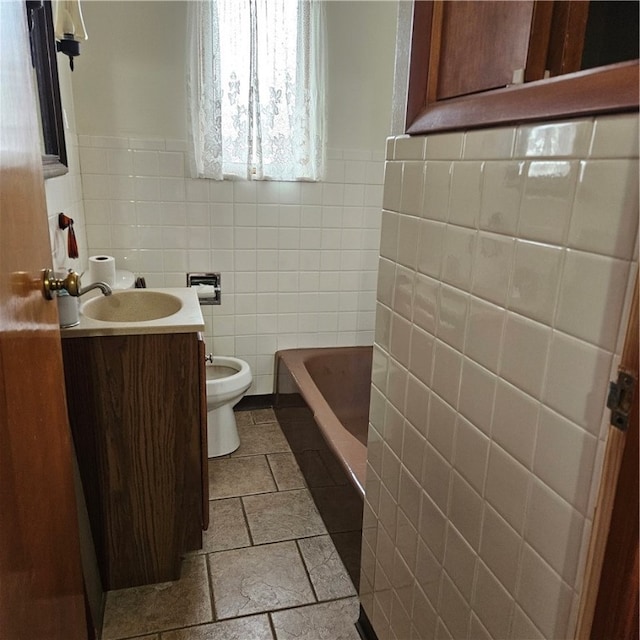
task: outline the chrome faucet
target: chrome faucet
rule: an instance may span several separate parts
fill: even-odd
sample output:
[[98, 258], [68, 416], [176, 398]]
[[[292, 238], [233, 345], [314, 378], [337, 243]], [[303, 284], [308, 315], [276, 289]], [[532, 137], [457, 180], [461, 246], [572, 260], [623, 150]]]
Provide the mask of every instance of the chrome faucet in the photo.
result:
[[112, 290], [110, 286], [106, 283], [101, 281], [97, 281], [83, 288], [79, 291], [78, 296], [81, 296], [95, 289], [100, 289], [104, 296], [108, 296], [112, 294]]

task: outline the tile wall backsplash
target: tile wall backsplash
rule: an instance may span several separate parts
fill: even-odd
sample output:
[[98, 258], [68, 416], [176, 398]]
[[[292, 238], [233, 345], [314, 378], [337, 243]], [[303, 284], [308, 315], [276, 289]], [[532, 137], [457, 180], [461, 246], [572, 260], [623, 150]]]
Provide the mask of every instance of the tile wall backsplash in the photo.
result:
[[378, 282], [361, 587], [361, 600], [380, 640], [415, 638], [572, 638], [609, 416], [604, 409], [608, 381], [618, 359], [630, 294], [637, 270], [638, 206], [638, 115], [624, 115], [556, 123], [388, 140], [383, 202], [381, 250]]
[[255, 378], [249, 394], [273, 393], [274, 351], [295, 347], [371, 344], [373, 340], [384, 162], [384, 152], [329, 149], [327, 178], [323, 183], [221, 181], [200, 180], [187, 178], [185, 144], [180, 140], [79, 136], [80, 156], [89, 252], [115, 255], [118, 267], [145, 276], [148, 287], [185, 287], [186, 272], [217, 271], [222, 273], [222, 306], [204, 306], [207, 348], [217, 354], [242, 357], [250, 364]]

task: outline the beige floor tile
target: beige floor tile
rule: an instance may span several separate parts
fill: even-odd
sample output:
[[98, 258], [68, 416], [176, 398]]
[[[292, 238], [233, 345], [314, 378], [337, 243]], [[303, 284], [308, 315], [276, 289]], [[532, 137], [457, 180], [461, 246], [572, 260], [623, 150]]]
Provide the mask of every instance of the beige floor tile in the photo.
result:
[[275, 422], [277, 421], [275, 413], [271, 407], [266, 409], [253, 410], [252, 413], [253, 419], [256, 424], [271, 422]]
[[209, 461], [209, 495], [210, 499], [228, 498], [273, 491], [277, 490], [265, 456], [252, 456], [251, 457], [220, 459], [213, 459]]
[[282, 453], [267, 454], [267, 458], [277, 485], [280, 491], [294, 489], [305, 488], [306, 484], [293, 453], [284, 452]]
[[360, 640], [360, 637], [354, 626], [358, 616], [358, 601], [356, 597], [348, 599], [312, 605], [289, 610], [274, 612], [272, 618], [278, 640]]
[[313, 586], [319, 600], [329, 600], [357, 595], [355, 589], [329, 535], [298, 540], [298, 543]]
[[253, 424], [253, 417], [251, 411], [235, 411], [234, 414], [236, 421], [236, 426], [242, 426], [249, 425]]
[[203, 545], [202, 552], [209, 553], [218, 551], [250, 546], [250, 540], [240, 498], [227, 498], [229, 499], [213, 500], [209, 502], [209, 529], [203, 532]]
[[181, 580], [108, 592], [105, 610], [102, 640], [114, 640], [147, 634], [169, 629], [205, 623], [213, 621], [205, 556], [193, 555], [183, 559]]
[[162, 640], [273, 640], [273, 635], [270, 626], [268, 617], [266, 614], [218, 622], [196, 627], [168, 632], [161, 635]]
[[259, 496], [246, 496], [243, 501], [252, 538], [255, 544], [260, 544], [279, 541], [325, 534], [326, 529], [310, 494], [307, 490], [294, 490], [282, 492], [266, 494]]
[[208, 556], [210, 565], [215, 610], [217, 619], [224, 619], [300, 605], [314, 602], [315, 599], [297, 548], [294, 542], [281, 543], [214, 553]]
[[240, 440], [240, 447], [230, 455], [234, 457], [290, 451], [288, 443], [280, 427], [277, 423], [263, 423], [265, 424], [243, 425], [238, 425], [238, 432]]

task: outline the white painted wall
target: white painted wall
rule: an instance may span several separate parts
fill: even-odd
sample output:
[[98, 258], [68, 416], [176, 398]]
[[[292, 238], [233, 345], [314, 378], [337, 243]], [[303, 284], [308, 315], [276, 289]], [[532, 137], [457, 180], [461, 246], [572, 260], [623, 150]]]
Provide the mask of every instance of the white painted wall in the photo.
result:
[[410, 0], [400, 0], [397, 4], [397, 27], [395, 57], [394, 82], [391, 121], [391, 135], [395, 136], [404, 134], [405, 129], [410, 62], [410, 46], [412, 35], [414, 3]]
[[[83, 46], [74, 77], [74, 92], [77, 108], [77, 127], [80, 134], [186, 139], [186, 104], [184, 80], [187, 2], [94, 1], [85, 4], [83, 11], [90, 38]], [[381, 149], [389, 128], [391, 107], [390, 90], [393, 74], [396, 20], [396, 1], [335, 1], [327, 2], [328, 63], [328, 143], [330, 147], [353, 149]]]
[[73, 87], [77, 113], [78, 134], [174, 138], [186, 139], [186, 104], [184, 75], [187, 2], [96, 1], [83, 3], [83, 14], [90, 39], [82, 45], [81, 57], [77, 59], [73, 82]]
[[328, 58], [329, 66], [328, 107], [328, 145], [333, 148], [368, 149], [379, 149], [382, 141], [390, 132], [391, 105], [391, 83], [393, 79], [397, 5], [395, 1], [377, 1], [369, 2], [334, 0], [327, 3], [327, 28], [329, 44]]
[[[78, 149], [74, 103], [71, 82], [71, 72], [68, 62], [68, 58], [59, 53], [57, 57], [61, 102], [63, 110], [64, 130], [69, 171], [65, 175], [45, 180], [45, 189], [52, 254], [53, 269], [64, 270], [71, 268], [80, 272], [86, 267], [88, 253]], [[69, 259], [67, 255], [67, 231], [63, 231], [58, 228], [58, 214], [62, 212], [72, 218], [80, 255], [78, 260]]]

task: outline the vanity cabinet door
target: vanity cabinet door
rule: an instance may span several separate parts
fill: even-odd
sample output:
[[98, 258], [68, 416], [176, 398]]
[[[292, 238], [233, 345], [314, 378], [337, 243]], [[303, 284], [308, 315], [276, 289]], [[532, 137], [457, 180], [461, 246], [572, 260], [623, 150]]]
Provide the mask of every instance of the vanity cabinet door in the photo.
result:
[[202, 466], [199, 349], [197, 334], [148, 335], [71, 338], [62, 341], [70, 420], [99, 564], [105, 589], [114, 589], [178, 579], [180, 573], [181, 554], [202, 546]]
[[206, 377], [206, 366], [205, 362], [206, 348], [205, 341], [200, 333], [198, 340], [199, 385], [200, 399], [200, 431], [201, 453], [201, 472], [202, 494], [202, 529], [205, 530], [209, 528], [209, 489], [208, 456], [207, 419]]

